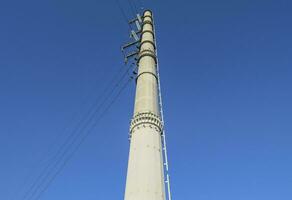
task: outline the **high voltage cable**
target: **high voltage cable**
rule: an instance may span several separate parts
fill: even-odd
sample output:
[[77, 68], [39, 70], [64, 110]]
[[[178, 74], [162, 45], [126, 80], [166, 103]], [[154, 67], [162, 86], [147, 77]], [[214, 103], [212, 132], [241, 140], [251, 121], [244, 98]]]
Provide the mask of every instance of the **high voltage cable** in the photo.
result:
[[101, 114], [99, 117], [86, 133], [81, 139], [79, 143], [77, 145], [64, 161], [60, 167], [57, 171], [51, 178], [47, 184], [45, 186], [39, 193], [36, 197], [35, 200], [39, 200], [39, 199], [43, 193], [47, 190], [50, 185], [55, 179], [62, 171], [66, 165], [77, 151], [91, 132], [99, 122], [104, 116], [106, 113], [111, 107], [115, 102], [126, 87], [130, 82], [132, 80], [132, 76], [123, 86], [115, 96], [110, 103]]
[[137, 11], [135, 8], [134, 2], [133, 4], [131, 1], [132, 0], [127, 0], [130, 8], [132, 12], [133, 16], [135, 16], [135, 14]]
[[[67, 154], [68, 156], [68, 151], [70, 155], [70, 151], [67, 150], [69, 150], [73, 147], [77, 140], [78, 141], [77, 139], [82, 135], [76, 135], [76, 138], [73, 140], [72, 141], [68, 147], [63, 153], [61, 157], [58, 158], [60, 159], [56, 161], [54, 167], [53, 165], [53, 170], [57, 169], [59, 164], [60, 164], [60, 161], [61, 163], [64, 157], [65, 159]], [[51, 172], [49, 172], [42, 180], [42, 181], [33, 192], [33, 194], [29, 196], [33, 197], [32, 198], [33, 200], [33, 198], [39, 191], [40, 188], [41, 190], [42, 185], [45, 183], [47, 178], [51, 178], [50, 177]], [[120, 90], [118, 94], [122, 91]], [[82, 128], [86, 128], [85, 126]], [[81, 132], [82, 133], [84, 130], [81, 131]], [[89, 123], [91, 122], [90, 120]], [[93, 117], [92, 119], [94, 119]]]
[[[53, 147], [52, 145], [56, 143], [64, 134], [65, 133], [69, 130], [69, 127], [65, 127], [64, 130], [64, 132], [60, 132], [62, 133], [56, 135], [56, 136], [51, 143], [50, 148], [46, 149], [48, 150], [43, 151], [42, 155], [50, 154], [51, 151], [52, 153]], [[116, 72], [103, 91], [102, 94], [107, 92], [110, 88], [111, 87], [113, 82], [118, 79], [118, 78], [124, 69], [124, 65], [123, 67], [120, 67], [119, 71]], [[24, 188], [25, 184], [32, 178], [32, 171], [29, 172], [31, 173], [28, 173], [21, 186], [20, 185], [17, 191], [10, 199], [11, 200], [15, 199], [16, 195], [22, 191], [21, 188]], [[38, 162], [43, 162], [47, 163], [49, 161], [53, 159], [43, 159], [40, 161]], [[72, 121], [79, 113], [76, 111], [73, 115], [74, 117], [70, 121]], [[103, 97], [100, 95], [95, 102], [99, 99]], [[38, 163], [35, 163], [34, 168], [38, 166]], [[129, 68], [125, 71], [128, 73], [130, 68]], [[82, 105], [85, 105], [85, 102], [83, 102]], [[44, 170], [42, 171], [47, 171], [47, 168]], [[40, 178], [41, 174], [38, 178], [38, 179]], [[93, 91], [90, 92], [90, 93], [91, 94]], [[93, 105], [90, 107], [94, 107]], [[88, 111], [87, 113], [89, 114]], [[90, 110], [92, 110], [91, 108]], [[48, 165], [47, 167], [49, 167]]]
[[135, 0], [128, 0], [133, 2], [134, 9], [135, 7], [136, 14], [138, 14], [138, 11], [137, 6], [135, 2]]
[[[33, 193], [29, 196], [32, 196], [38, 191], [40, 187], [49, 176], [51, 171], [47, 171], [51, 168], [55, 169], [62, 160], [63, 158], [70, 149], [74, 144], [80, 135], [77, 131], [81, 129], [80, 133], [82, 133], [83, 129], [87, 128], [86, 127], [94, 118], [98, 112], [106, 102], [112, 95], [115, 90], [119, 85], [120, 84], [116, 84], [115, 83], [113, 91], [112, 89], [110, 93], [109, 92], [103, 101], [99, 104], [98, 108], [95, 109], [93, 113], [91, 112], [88, 113], [89, 117], [85, 118], [84, 118], [80, 121], [79, 122], [76, 129], [74, 129], [67, 139], [67, 140], [55, 155], [54, 154], [53, 160], [57, 159], [55, 160], [53, 166], [49, 163], [46, 167], [42, 174], [37, 178], [37, 180], [26, 194], [24, 198], [25, 199], [27, 199], [28, 195], [32, 192]], [[129, 70], [128, 69], [118, 81], [121, 81], [127, 74]], [[97, 106], [95, 102], [94, 107]], [[78, 127], [82, 125], [82, 128]]]
[[123, 17], [130, 30], [131, 30], [131, 27], [129, 23], [129, 20], [126, 14], [119, 1], [120, 0], [115, 0], [116, 3], [121, 13], [121, 14]]
[[144, 5], [143, 6], [142, 0], [137, 0], [138, 4], [140, 4], [140, 9], [143, 9]]
[[[93, 113], [89, 111], [88, 115], [92, 114], [91, 115], [91, 116], [85, 118], [79, 121], [79, 122], [76, 129], [74, 129], [73, 133], [71, 133], [67, 139], [67, 140], [54, 156], [52, 160], [56, 160], [52, 170], [54, 170], [62, 160], [63, 158], [70, 149], [74, 144], [80, 135], [77, 133], [76, 135], [76, 131], [80, 129], [82, 130], [81, 132], [82, 134], [83, 129], [86, 129], [86, 126], [91, 123], [91, 119], [92, 121], [100, 109], [112, 95], [117, 87], [119, 86], [119, 82], [121, 82], [127, 74], [128, 73], [130, 68], [127, 69], [127, 70], [118, 81], [114, 86], [110, 93], [108, 93], [104, 100], [99, 104], [99, 106]], [[50, 171], [47, 171], [53, 166], [49, 163], [43, 171], [37, 178], [35, 182], [26, 193], [24, 196], [24, 199], [27, 199], [27, 197], [32, 196], [39, 190], [41, 184], [43, 184], [46, 179], [50, 174]], [[96, 103], [92, 106], [95, 107], [99, 102]], [[83, 124], [82, 128], [78, 127], [82, 125]], [[61, 156], [60, 158], [60, 154], [62, 154]]]
[[[69, 129], [69, 127], [65, 127], [61, 133], [56, 135], [51, 143], [50, 147], [41, 153], [41, 155], [48, 155], [52, 152], [53, 148], [53, 144], [57, 143], [58, 139], [60, 139]], [[19, 186], [16, 192], [10, 198], [10, 200], [11, 200], [15, 199], [16, 195], [22, 191], [21, 188], [23, 188], [28, 181], [33, 178], [32, 176], [33, 171], [31, 169], [30, 172], [27, 174], [22, 183], [22, 186]], [[125, 66], [121, 67], [108, 83], [107, 85], [104, 89], [102, 93], [105, 93], [110, 89], [111, 83], [115, 81], [123, 70], [125, 68], [123, 67]], [[32, 169], [36, 168], [39, 164], [40, 163], [46, 163], [52, 159], [45, 158], [47, 159], [43, 159], [33, 165]], [[82, 114], [77, 111], [75, 111], [72, 118], [70, 120], [72, 123], [74, 119], [75, 119], [78, 114]], [[83, 101], [81, 107], [85, 106], [86, 102]], [[101, 94], [97, 99], [96, 101], [102, 97]], [[92, 94], [93, 91], [92, 91], [88, 93], [91, 94]], [[88, 94], [87, 97], [89, 96]]]
[[[76, 142], [76, 140], [81, 136], [78, 134], [75, 135], [75, 131], [76, 131], [80, 128], [76, 127], [78, 128], [74, 130], [74, 134], [69, 136], [69, 137], [65, 143], [54, 156], [51, 160], [59, 159], [56, 161], [52, 161], [56, 164], [52, 166], [49, 161], [49, 163], [48, 164], [43, 171], [37, 178], [35, 182], [33, 184], [25, 194], [23, 198], [23, 199], [27, 199], [30, 195], [32, 199], [39, 190], [51, 173], [48, 169], [55, 170], [58, 166], [63, 158], [69, 151]], [[86, 122], [87, 119], [85, 119], [85, 124], [87, 124], [80, 129], [86, 129], [86, 126], [91, 123], [91, 120], [93, 120], [95, 116], [98, 112], [101, 107], [114, 92], [115, 90], [119, 85], [119, 83], [114, 84], [114, 88], [108, 95], [100, 105], [97, 110], [93, 113], [91, 117], [89, 117], [89, 121]], [[129, 25], [127, 16], [120, 4], [118, 0], [115, 0], [117, 4], [124, 19], [130, 28], [132, 27]], [[123, 79], [127, 73], [128, 73], [130, 68], [128, 68], [128, 69], [119, 80], [118, 82], [123, 80]], [[82, 121], [79, 121], [78, 126], [83, 124], [84, 120], [80, 120]], [[110, 86], [109, 84], [108, 86], [104, 91], [104, 92], [108, 90]], [[118, 94], [119, 96], [120, 94], [124, 88], [121, 89]], [[133, 8], [130, 9], [134, 9], [131, 4], [129, 5]], [[69, 143], [67, 141], [71, 141], [71, 143], [67, 144]], [[123, 69], [124, 68], [121, 68], [119, 72]], [[114, 81], [116, 77], [113, 77]], [[61, 152], [62, 154], [60, 158], [60, 156]], [[108, 106], [109, 110], [110, 106]], [[130, 3], [130, 0], [128, 0], [129, 2]], [[91, 112], [87, 113], [90, 114]]]
[[[118, 0], [115, 0], [118, 6], [123, 17], [125, 21], [128, 25], [131, 30], [131, 26], [129, 25], [127, 15], [125, 13]], [[25, 200], [28, 194], [27, 193], [28, 193], [35, 187], [35, 183], [28, 191], [25, 196], [24, 197]], [[44, 173], [49, 169], [51, 165], [50, 164], [48, 165], [47, 166], [44, 171]], [[39, 179], [42, 178], [42, 174], [37, 178], [36, 182], [39, 182]], [[129, 72], [129, 68], [126, 73], [125, 73], [121, 79], [121, 81], [123, 77], [124, 79], [124, 76]], [[59, 156], [57, 155], [55, 155], [53, 159], [54, 159]], [[104, 91], [105, 91], [108, 89], [106, 88]], [[117, 85], [115, 87], [119, 85], [117, 83]], [[109, 96], [112, 94], [111, 92]], [[116, 77], [112, 78], [115, 79], [115, 78]]]

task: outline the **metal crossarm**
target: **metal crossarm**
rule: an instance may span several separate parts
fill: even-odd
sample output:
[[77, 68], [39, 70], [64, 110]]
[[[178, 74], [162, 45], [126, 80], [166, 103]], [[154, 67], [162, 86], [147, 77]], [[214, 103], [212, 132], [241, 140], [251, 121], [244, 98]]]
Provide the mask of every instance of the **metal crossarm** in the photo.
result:
[[136, 44], [140, 43], [139, 39], [138, 41], [131, 42], [126, 44], [127, 45], [122, 46], [122, 51], [125, 49], [130, 47]]

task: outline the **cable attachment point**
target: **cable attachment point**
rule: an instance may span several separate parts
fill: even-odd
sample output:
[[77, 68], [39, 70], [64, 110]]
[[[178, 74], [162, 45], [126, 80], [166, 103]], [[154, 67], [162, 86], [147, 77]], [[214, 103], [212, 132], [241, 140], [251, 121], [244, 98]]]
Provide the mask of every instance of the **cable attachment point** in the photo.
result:
[[129, 59], [130, 59], [138, 55], [140, 53], [138, 51], [134, 51], [126, 55], [125, 56], [125, 64], [127, 64]]

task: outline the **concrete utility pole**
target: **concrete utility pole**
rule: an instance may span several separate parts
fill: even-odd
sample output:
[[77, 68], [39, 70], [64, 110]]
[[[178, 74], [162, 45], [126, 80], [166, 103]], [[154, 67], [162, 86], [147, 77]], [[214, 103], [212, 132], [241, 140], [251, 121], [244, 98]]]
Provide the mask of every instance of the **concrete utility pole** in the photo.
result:
[[152, 12], [146, 9], [142, 18], [143, 19], [140, 46], [137, 63], [138, 63], [138, 68], [136, 92], [134, 113], [130, 128], [130, 149], [129, 156], [127, 177], [125, 195], [125, 200], [165, 200], [164, 169], [162, 137], [163, 130], [159, 107], [158, 80], [157, 68], [156, 47], [154, 37], [154, 30]]

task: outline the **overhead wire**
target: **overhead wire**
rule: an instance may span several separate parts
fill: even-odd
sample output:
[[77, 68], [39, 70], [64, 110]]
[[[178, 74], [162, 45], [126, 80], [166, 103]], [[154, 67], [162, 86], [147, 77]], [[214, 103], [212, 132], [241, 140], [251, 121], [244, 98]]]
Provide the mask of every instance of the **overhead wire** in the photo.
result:
[[138, 4], [140, 5], [140, 9], [143, 10], [144, 8], [144, 3], [143, 5], [142, 0], [137, 0]]
[[116, 3], [119, 9], [122, 16], [123, 16], [124, 20], [126, 23], [130, 31], [132, 29], [129, 23], [129, 20], [126, 14], [119, 1], [120, 0], [115, 0]]
[[[42, 176], [49, 168], [50, 166], [49, 162], [50, 162], [56, 158], [56, 154], [55, 157], [51, 158], [40, 159], [40, 161], [35, 163], [32, 169], [27, 175], [21, 185], [18, 187], [17, 192], [14, 193], [14, 195], [10, 197], [10, 200], [16, 199], [17, 195], [22, 191], [21, 188], [23, 188], [27, 184], [29, 180], [33, 178], [33, 170], [42, 163], [47, 163], [46, 167], [45, 168], [42, 172], [36, 179], [37, 182]], [[63, 135], [69, 130], [69, 127], [65, 127], [63, 131], [56, 135], [53, 140], [49, 146], [49, 148], [41, 153], [42, 157], [44, 157], [44, 155], [50, 155], [53, 150], [54, 144], [56, 144], [58, 140], [60, 140]], [[116, 80], [122, 78], [118, 78], [124, 70], [124, 66], [118, 70], [106, 86], [101, 94], [107, 93], [107, 92], [110, 88], [115, 81]], [[98, 102], [98, 100], [103, 97], [102, 96], [98, 96], [98, 97], [94, 102], [96, 103], [91, 106], [90, 110], [91, 110], [95, 107]], [[73, 115], [72, 119], [69, 121], [73, 122], [73, 119], [80, 114], [77, 110]], [[23, 198], [26, 199], [30, 192], [31, 192], [32, 188], [28, 189], [30, 190], [27, 190]], [[126, 71], [129, 76], [129, 67]], [[83, 102], [81, 107], [85, 106], [85, 102]], [[126, 73], [125, 73], [121, 76], [124, 77]], [[90, 114], [88, 111], [86, 115]], [[79, 122], [79, 126], [81, 124], [80, 120]], [[93, 91], [89, 92], [92, 93]], [[36, 182], [34, 185], [37, 184]], [[36, 186], [31, 186], [34, 187]]]
[[[35, 196], [33, 195], [40, 189], [41, 185], [50, 175], [50, 171], [48, 171], [52, 168], [55, 169], [64, 157], [66, 154], [74, 144], [80, 135], [98, 113], [102, 107], [106, 102], [113, 94], [117, 88], [120, 84], [119, 84], [125, 77], [128, 73], [131, 68], [129, 66], [128, 68], [124, 73], [113, 86], [115, 87], [110, 91], [110, 92], [106, 94], [102, 102], [100, 104], [98, 100], [93, 104], [91, 110], [86, 114], [91, 116], [81, 119], [78, 124], [77, 126], [69, 136], [66, 141], [53, 157], [54, 165], [50, 163], [47, 165], [40, 175], [39, 175], [34, 183], [26, 193], [23, 198], [24, 199], [30, 199], [27, 197], [31, 196]], [[81, 129], [80, 132], [76, 132], [80, 129]], [[99, 106], [96, 108], [94, 107]], [[93, 110], [93, 112], [90, 111]], [[79, 127], [82, 126], [81, 128]]]
[[[83, 138], [79, 144], [77, 140], [81, 135], [77, 133], [75, 136], [75, 131], [80, 130], [78, 128], [73, 130], [74, 134], [70, 134], [66, 141], [52, 158], [54, 165], [49, 162], [48, 164], [39, 176], [37, 177], [35, 182], [31, 186], [22, 199], [33, 199], [36, 195], [38, 199], [41, 193], [47, 189], [47, 188], [60, 172], [64, 167], [57, 171], [57, 175], [52, 174], [54, 178], [49, 179], [51, 174], [50, 170], [56, 170], [58, 166], [66, 156], [66, 155], [70, 154], [69, 159], [66, 159], [66, 164], [78, 149], [81, 145], [87, 136]], [[80, 133], [82, 133], [91, 122], [96, 116], [104, 104], [113, 94], [115, 90], [120, 85], [119, 82], [123, 80], [125, 76], [129, 73], [129, 67], [126, 72], [120, 78], [118, 82], [114, 85], [114, 89], [110, 92], [102, 102], [98, 108], [93, 112], [89, 118], [82, 119], [81, 122], [79, 120], [78, 126], [81, 126], [82, 122], [86, 124], [82, 127]], [[107, 110], [109, 110], [111, 106], [116, 100], [122, 91], [123, 91], [127, 84], [125, 84], [119, 91], [118, 93], [111, 102], [102, 113], [101, 116], [103, 116]], [[128, 18], [125, 12], [120, 4], [118, 0], [115, 0], [119, 8], [121, 13], [129, 28], [132, 29], [128, 22]], [[73, 145], [77, 142], [77, 150], [74, 150], [73, 153], [69, 153], [71, 148], [75, 149]], [[45, 184], [48, 179], [50, 184], [45, 185], [45, 190], [41, 190], [43, 185]], [[104, 91], [111, 87], [109, 85]], [[86, 135], [89, 135], [90, 131], [88, 131]], [[132, 5], [132, 9], [135, 9]], [[69, 144], [68, 141], [72, 141]], [[132, 76], [130, 80], [133, 78]], [[112, 78], [115, 79], [116, 77]], [[98, 121], [101, 119], [97, 120]]]
[[137, 4], [136, 5], [136, 0], [132, 0], [134, 7], [136, 11], [136, 14], [138, 14], [139, 10]]
[[90, 128], [83, 136], [77, 145], [64, 161], [60, 167], [56, 172], [51, 178], [45, 186], [38, 194], [34, 200], [39, 200], [42, 194], [47, 190], [50, 185], [62, 171], [65, 167], [68, 162], [70, 161], [73, 156], [78, 150], [85, 140], [90, 134], [91, 132], [96, 126], [112, 106], [133, 78], [132, 76], [127, 82], [125, 82], [121, 89], [119, 91], [104, 110], [100, 115], [98, 119], [95, 120], [95, 122]]
[[134, 2], [130, 1], [132, 0], [127, 0], [130, 8], [132, 12], [133, 16], [135, 16], [137, 12], [137, 10], [135, 6]]
[[[51, 158], [46, 158], [42, 159], [38, 159], [38, 162], [34, 163], [34, 164], [31, 169], [25, 177], [22, 183], [18, 188], [16, 192], [9, 198], [11, 200], [16, 199], [16, 195], [17, 195], [22, 191], [21, 189], [27, 184], [29, 180], [33, 178], [33, 173], [36, 167], [37, 168], [40, 164], [41, 163], [46, 163], [52, 160]], [[45, 150], [41, 153], [42, 157], [44, 157], [44, 155], [49, 155], [52, 153], [54, 145], [55, 144], [60, 140], [63, 135], [66, 134], [70, 127], [68, 126], [66, 127], [65, 127], [63, 131], [59, 132], [56, 135], [53, 139], [49, 146], [49, 148]], [[104, 89], [102, 93], [103, 94], [107, 92], [110, 88], [111, 84], [109, 83], [113, 83], [118, 77], [124, 69], [124, 66], [123, 66], [119, 68], [119, 69], [112, 78]], [[76, 110], [69, 121], [71, 122], [69, 123], [73, 123], [73, 121], [76, 117], [77, 116], [81, 114], [79, 110]], [[81, 107], [85, 106], [86, 102], [84, 101], [80, 107]], [[96, 101], [102, 97], [103, 96], [99, 96], [94, 102], [98, 102]], [[88, 93], [91, 94], [96, 91], [94, 90], [92, 90], [92, 91]], [[90, 96], [88, 95], [85, 99], [86, 99]]]

